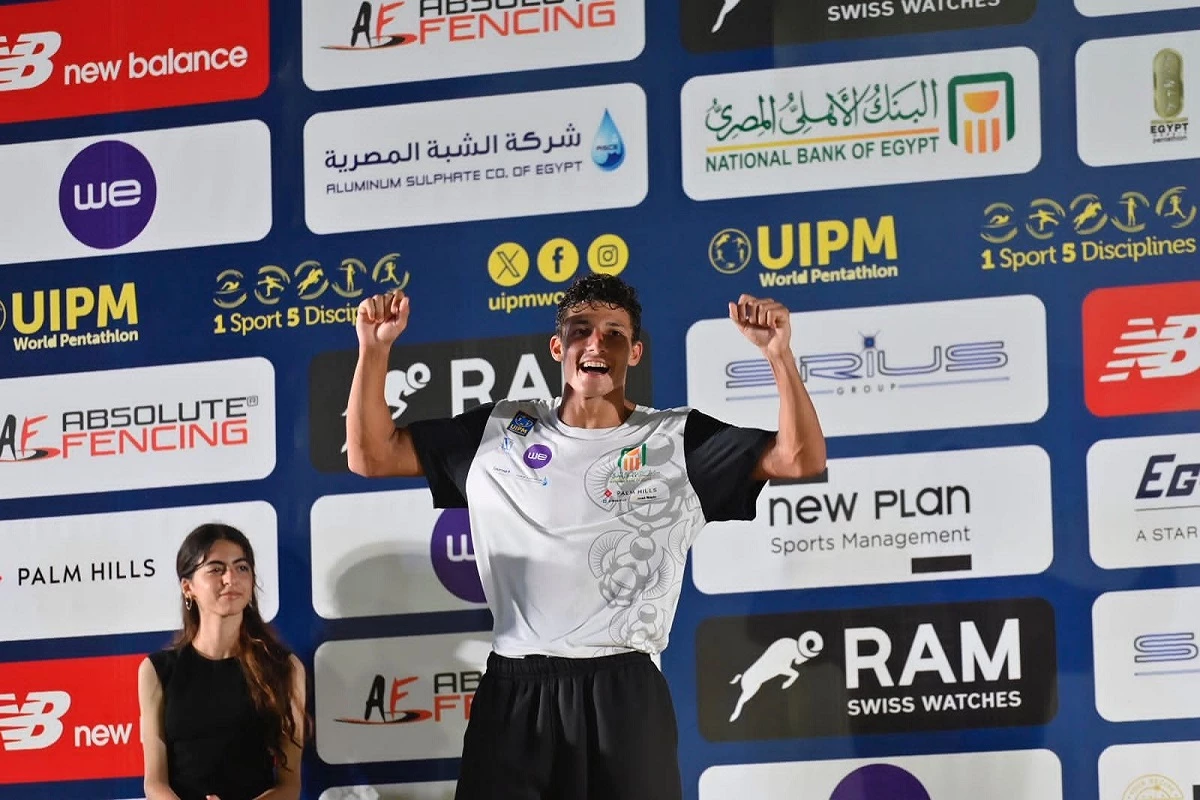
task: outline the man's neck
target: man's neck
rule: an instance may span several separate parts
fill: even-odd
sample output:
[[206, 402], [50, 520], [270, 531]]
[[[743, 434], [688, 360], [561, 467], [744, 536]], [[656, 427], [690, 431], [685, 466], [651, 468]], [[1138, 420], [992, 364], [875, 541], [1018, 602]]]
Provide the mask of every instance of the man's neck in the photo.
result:
[[557, 412], [563, 423], [571, 427], [587, 429], [615, 428], [625, 422], [635, 408], [634, 404], [626, 400], [622, 390], [615, 390], [608, 395], [596, 397], [584, 397], [575, 392], [569, 386], [564, 389], [563, 399]]

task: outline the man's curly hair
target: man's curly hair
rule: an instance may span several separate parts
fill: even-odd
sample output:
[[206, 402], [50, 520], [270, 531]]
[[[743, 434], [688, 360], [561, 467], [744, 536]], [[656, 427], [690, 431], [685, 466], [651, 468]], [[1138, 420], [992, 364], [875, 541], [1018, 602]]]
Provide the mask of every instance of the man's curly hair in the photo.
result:
[[567, 290], [558, 305], [556, 317], [556, 329], [561, 333], [564, 328], [565, 320], [570, 311], [582, 305], [603, 305], [613, 309], [622, 308], [629, 314], [632, 325], [632, 342], [640, 341], [641, 325], [641, 306], [634, 288], [615, 276], [599, 274], [590, 274], [577, 279]]

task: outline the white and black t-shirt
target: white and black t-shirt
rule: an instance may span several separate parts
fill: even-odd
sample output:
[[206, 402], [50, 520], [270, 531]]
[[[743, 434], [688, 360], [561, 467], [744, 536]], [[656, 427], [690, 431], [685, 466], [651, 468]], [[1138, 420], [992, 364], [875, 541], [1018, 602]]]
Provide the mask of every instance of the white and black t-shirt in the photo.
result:
[[604, 429], [573, 428], [560, 421], [557, 403], [503, 400], [478, 407], [455, 417], [411, 423], [409, 428], [437, 508], [468, 508], [476, 561], [486, 598], [494, 617], [494, 651], [505, 657], [535, 654], [588, 658], [635, 650], [656, 654], [665, 649], [680, 593], [687, 551], [707, 521], [752, 519], [764, 482], [752, 480], [753, 469], [773, 433], [731, 426], [690, 408], [659, 410], [639, 405], [622, 426]]

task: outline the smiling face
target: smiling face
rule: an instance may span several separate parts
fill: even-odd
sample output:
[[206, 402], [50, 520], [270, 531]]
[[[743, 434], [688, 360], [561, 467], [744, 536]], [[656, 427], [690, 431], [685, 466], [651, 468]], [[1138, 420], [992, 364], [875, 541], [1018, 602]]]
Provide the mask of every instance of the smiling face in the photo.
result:
[[182, 579], [181, 587], [185, 595], [192, 598], [201, 612], [221, 616], [234, 616], [242, 613], [253, 597], [254, 583], [253, 568], [243, 550], [238, 544], [223, 539], [215, 542], [188, 579]]
[[563, 365], [565, 384], [584, 399], [604, 397], [620, 391], [623, 399], [627, 368], [640, 362], [643, 346], [640, 341], [633, 341], [633, 326], [629, 311], [603, 303], [577, 305], [569, 309], [558, 332], [551, 340], [551, 355]]

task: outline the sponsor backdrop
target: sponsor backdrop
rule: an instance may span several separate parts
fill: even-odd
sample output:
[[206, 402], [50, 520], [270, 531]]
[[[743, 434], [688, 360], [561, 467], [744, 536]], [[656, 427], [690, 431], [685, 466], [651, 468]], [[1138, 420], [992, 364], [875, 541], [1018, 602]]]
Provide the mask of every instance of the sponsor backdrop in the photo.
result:
[[453, 795], [462, 735], [486, 660], [489, 626], [466, 513], [435, 509], [421, 481], [360, 479], [346, 469], [344, 412], [355, 357], [354, 310], [365, 296], [402, 287], [413, 296], [411, 325], [390, 360], [385, 395], [397, 423], [460, 412], [497, 397], [558, 397], [562, 375], [546, 350], [556, 301], [571, 278], [591, 272], [623, 276], [642, 290], [649, 355], [631, 376], [631, 396], [659, 407], [688, 404], [738, 424], [774, 427], [778, 402], [768, 365], [724, 317], [740, 293], [776, 298], [792, 310], [796, 360], [830, 437], [828, 474], [764, 489], [755, 521], [714, 524], [695, 543], [663, 668], [677, 704], [685, 797], [699, 799], [948, 800], [968, 794], [1007, 799], [1195, 800], [1200, 797], [1200, 252], [1200, 134], [1190, 128], [1200, 84], [1200, 0], [214, 0], [200, 5], [128, 0], [0, 0], [0, 735], [0, 798], [123, 800], [142, 797], [135, 672], [140, 657], [166, 644], [179, 618], [173, 555], [186, 531], [208, 519], [242, 526], [257, 549], [263, 608], [307, 665], [317, 737], [304, 759], [306, 800], [445, 799]]

